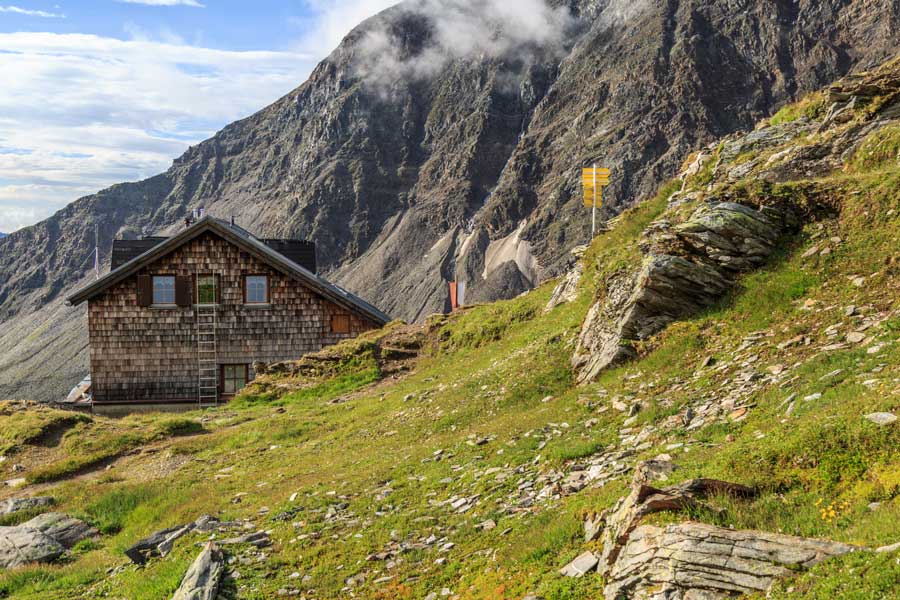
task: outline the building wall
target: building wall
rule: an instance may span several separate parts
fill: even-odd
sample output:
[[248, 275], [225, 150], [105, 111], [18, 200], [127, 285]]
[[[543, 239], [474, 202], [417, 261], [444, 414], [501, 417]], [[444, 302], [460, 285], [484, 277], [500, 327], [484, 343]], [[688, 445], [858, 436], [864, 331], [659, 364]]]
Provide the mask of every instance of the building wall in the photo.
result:
[[[269, 362], [291, 360], [376, 327], [375, 323], [320, 296], [299, 282], [272, 269], [246, 252], [211, 233], [207, 232], [91, 300], [89, 304], [89, 326], [94, 402], [175, 402], [198, 401], [198, 358], [197, 329], [194, 307], [174, 308], [138, 307], [137, 278], [140, 274], [186, 276], [219, 273], [221, 283], [221, 303], [217, 311], [217, 344], [219, 364], [251, 364], [255, 361]], [[270, 304], [265, 306], [248, 306], [243, 303], [242, 276], [269, 274]], [[331, 334], [331, 317], [336, 314], [350, 315], [351, 330], [349, 334]]]

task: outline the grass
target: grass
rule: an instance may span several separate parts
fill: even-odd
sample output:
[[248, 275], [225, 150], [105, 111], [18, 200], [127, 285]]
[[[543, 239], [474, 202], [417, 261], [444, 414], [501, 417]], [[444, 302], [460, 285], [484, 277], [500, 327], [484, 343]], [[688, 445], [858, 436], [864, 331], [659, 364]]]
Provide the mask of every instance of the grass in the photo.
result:
[[814, 120], [822, 116], [825, 106], [826, 96], [824, 92], [816, 92], [809, 94], [798, 102], [787, 105], [781, 109], [769, 120], [769, 124], [775, 126], [793, 122], [803, 117]]
[[[810, 222], [783, 244], [767, 266], [742, 278], [733, 293], [702, 314], [673, 325], [639, 347], [640, 359], [606, 372], [593, 384], [575, 387], [570, 361], [580, 326], [592, 302], [605, 296], [611, 278], [641, 263], [640, 234], [660, 215], [677, 222], [694, 208], [690, 203], [667, 210], [668, 200], [681, 182], [666, 183], [655, 198], [624, 213], [612, 230], [601, 234], [588, 250], [577, 300], [544, 313], [553, 283], [513, 300], [474, 307], [430, 323], [430, 342], [410, 376], [385, 381], [374, 355], [374, 336], [336, 347], [331, 360], [310, 362], [300, 377], [267, 376], [227, 407], [175, 417], [151, 415], [112, 421], [100, 418], [71, 422], [45, 465], [28, 473], [32, 481], [50, 481], [60, 508], [85, 519], [105, 532], [101, 541], [81, 547], [63, 564], [0, 573], [0, 598], [169, 598], [195, 553], [199, 536], [179, 541], [170, 557], [108, 575], [105, 570], [127, 564], [121, 552], [144, 535], [210, 513], [225, 519], [243, 518], [270, 532], [274, 542], [265, 559], [235, 563], [241, 577], [228, 583], [229, 594], [260, 600], [275, 597], [280, 589], [297, 589], [313, 597], [421, 598], [446, 588], [463, 598], [517, 599], [534, 592], [548, 599], [596, 598], [602, 594], [602, 578], [561, 579], [557, 569], [586, 549], [580, 528], [584, 515], [611, 507], [627, 490], [627, 476], [576, 494], [533, 502], [522, 500], [521, 490], [549, 486], [574, 461], [579, 463], [618, 442], [628, 416], [608, 408], [615, 397], [641, 402], [642, 409], [627, 427], [649, 432], [635, 460], [670, 452], [678, 465], [671, 482], [702, 475], [758, 486], [755, 499], [713, 498], [716, 509], [654, 516], [658, 523], [694, 518], [721, 525], [830, 538], [874, 548], [900, 539], [900, 427], [877, 427], [862, 417], [872, 411], [900, 412], [900, 318], [898, 314], [900, 216], [900, 176], [879, 161], [815, 180], [772, 185], [744, 182], [727, 188], [735, 199], [792, 202]], [[896, 556], [858, 553], [824, 564], [773, 591], [773, 598], [887, 598], [897, 583]], [[788, 375], [745, 398], [752, 408], [740, 422], [727, 418], [694, 432], [666, 426], [690, 404], [719, 402], [740, 387], [738, 375], [748, 369], [764, 373], [779, 365]], [[59, 416], [18, 412], [6, 417], [0, 439], [28, 456], [32, 440]], [[865, 330], [872, 342], [824, 349], [861, 325], [862, 316], [846, 316], [848, 306], [885, 319]], [[401, 541], [411, 544], [433, 535], [442, 542], [381, 561], [366, 558]], [[152, 450], [115, 464], [103, 477], [69, 478], [72, 474], [150, 445]], [[776, 117], [785, 120], [816, 110], [812, 100]], [[473, 499], [467, 511], [450, 508], [457, 498]], [[752, 347], [742, 347], [749, 333], [765, 332]], [[802, 256], [809, 248], [827, 246], [832, 253]], [[474, 525], [492, 518], [498, 527], [483, 532]], [[796, 409], [787, 416], [784, 401], [794, 394]], [[699, 368], [706, 356], [715, 359], [714, 368]], [[780, 346], [798, 335], [810, 342]], [[715, 184], [713, 170], [699, 176]], [[289, 579], [295, 571], [311, 579]]]

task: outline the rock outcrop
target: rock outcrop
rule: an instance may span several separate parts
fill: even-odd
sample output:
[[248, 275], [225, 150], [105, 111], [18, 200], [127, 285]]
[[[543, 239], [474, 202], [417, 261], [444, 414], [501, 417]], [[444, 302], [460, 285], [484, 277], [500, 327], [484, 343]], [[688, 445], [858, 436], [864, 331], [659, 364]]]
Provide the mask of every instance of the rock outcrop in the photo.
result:
[[673, 486], [659, 489], [648, 484], [649, 478], [653, 471], [653, 460], [636, 466], [630, 494], [622, 499], [612, 508], [600, 515], [603, 526], [603, 550], [598, 568], [602, 574], [607, 575], [613, 570], [623, 548], [628, 542], [632, 533], [640, 524], [643, 518], [651, 514], [666, 511], [678, 511], [703, 505], [703, 499], [715, 494], [725, 494], [742, 498], [749, 498], [755, 494], [754, 490], [741, 485], [714, 479], [692, 479]]
[[607, 600], [715, 600], [731, 598], [750, 593], [765, 592], [779, 579], [794, 575], [800, 570], [807, 569], [829, 558], [852, 552], [858, 548], [842, 543], [755, 531], [735, 530], [698, 523], [689, 522], [665, 527], [641, 526], [633, 531], [608, 575], [604, 594]]
[[70, 549], [82, 540], [99, 537], [100, 533], [97, 529], [82, 521], [63, 513], [55, 512], [40, 514], [23, 525], [35, 529], [55, 540], [66, 549]]
[[235, 524], [228, 522], [222, 522], [210, 515], [203, 515], [193, 522], [164, 529], [156, 532], [147, 537], [140, 540], [125, 551], [126, 556], [136, 564], [143, 565], [152, 557], [164, 557], [170, 552], [177, 540], [193, 532], [211, 532], [233, 528]]
[[609, 282], [607, 296], [591, 308], [583, 326], [573, 361], [580, 382], [590, 381], [603, 371], [635, 356], [631, 341], [647, 339], [678, 319], [694, 314], [714, 304], [731, 289], [738, 274], [762, 264], [771, 255], [782, 236], [796, 226], [797, 221], [790, 207], [771, 205], [753, 206], [712, 198], [701, 204], [685, 222], [674, 225], [662, 219], [648, 227], [642, 247], [645, 253], [644, 263], [637, 271], [619, 274]]
[[8, 527], [0, 527], [0, 568], [11, 568], [30, 563], [43, 563], [55, 560], [80, 541], [98, 536], [100, 532], [84, 522], [61, 513], [45, 513], [21, 525]]
[[65, 548], [57, 541], [36, 529], [20, 526], [14, 527], [0, 527], [0, 568], [11, 568], [30, 563], [40, 563], [53, 561], [64, 554]]
[[875, 64], [896, 51], [900, 7], [892, 0], [861, 3], [848, 0], [731, 3], [706, 0], [625, 3], [618, 0], [551, 0], [522, 15], [546, 20], [535, 39], [525, 39], [515, 17], [490, 28], [490, 42], [463, 49], [447, 42], [446, 29], [483, 31], [483, 3], [451, 3], [460, 12], [447, 23], [446, 2], [411, 0], [391, 8], [356, 28], [298, 89], [251, 117], [228, 126], [211, 139], [189, 149], [164, 173], [141, 182], [118, 185], [72, 203], [48, 220], [0, 239], [0, 397], [62, 398], [87, 370], [84, 310], [64, 307], [61, 297], [88, 276], [95, 224], [105, 251], [114, 236], [169, 232], [198, 205], [266, 236], [294, 236], [315, 240], [323, 273], [399, 318], [420, 319], [447, 306], [446, 280], [466, 280], [470, 300], [516, 295], [548, 277], [562, 274], [570, 247], [586, 242], [590, 228], [579, 193], [577, 168], [600, 159], [614, 171], [605, 211], [612, 212], [654, 192], [662, 179], [672, 176], [689, 151], [735, 131], [747, 129], [780, 104], [828, 83], [853, 69]]
[[660, 489], [650, 485], [660, 472], [669, 473], [674, 465], [665, 461], [646, 461], [636, 465], [630, 493], [609, 510], [603, 512], [591, 527], [594, 532], [602, 528], [603, 549], [601, 555], [588, 551], [560, 571], [566, 576], [582, 576], [596, 568], [605, 580], [604, 597], [608, 600], [722, 600], [750, 593], [767, 591], [776, 581], [830, 558], [860, 549], [843, 543], [756, 531], [730, 529], [692, 521], [666, 526], [655, 526], [642, 523], [646, 516], [663, 511], [677, 512], [692, 508], [715, 509], [706, 503], [709, 497], [727, 495], [739, 498], [752, 498], [755, 494], [753, 489], [734, 483], [711, 479], [693, 479]]
[[[871, 72], [857, 74], [832, 85], [814, 120], [805, 116], [731, 136], [702, 150], [680, 175], [685, 186], [669, 198], [669, 210], [647, 228], [639, 246], [644, 258], [641, 267], [614, 274], [607, 282], [607, 295], [590, 308], [572, 361], [580, 382], [590, 381], [607, 368], [634, 357], [633, 341], [645, 340], [674, 321], [695, 314], [712, 305], [733, 288], [737, 276], [765, 264], [783, 238], [811, 219], [840, 209], [832, 190], [802, 186], [804, 180], [847, 169], [864, 143], [879, 132], [890, 131], [900, 123], [900, 61], [891, 61]], [[787, 181], [796, 188], [786, 198], [764, 193]], [[711, 178], [692, 190], [684, 188], [705, 169]], [[753, 184], [754, 194], [746, 189]]]
[[187, 571], [178, 589], [172, 597], [172, 600], [215, 600], [224, 571], [224, 558], [222, 553], [213, 542], [208, 542]]

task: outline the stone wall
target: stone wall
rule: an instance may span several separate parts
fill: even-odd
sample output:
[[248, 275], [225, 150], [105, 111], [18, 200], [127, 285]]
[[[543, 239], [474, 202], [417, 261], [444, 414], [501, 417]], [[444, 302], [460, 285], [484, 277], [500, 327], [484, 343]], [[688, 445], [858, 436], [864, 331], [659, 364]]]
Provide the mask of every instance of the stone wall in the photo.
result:
[[[255, 361], [272, 362], [292, 359], [376, 327], [374, 323], [324, 298], [294, 279], [274, 270], [246, 252], [211, 233], [205, 233], [93, 299], [89, 303], [89, 325], [94, 402], [185, 402], [198, 400], [198, 359], [197, 326], [194, 307], [172, 308], [139, 307], [137, 300], [137, 276], [160, 274], [180, 276], [220, 274], [222, 301], [217, 310], [217, 359], [219, 364], [251, 364]], [[270, 305], [250, 306], [243, 303], [242, 276], [269, 274]], [[350, 315], [350, 334], [331, 334], [331, 317], [336, 314]]]

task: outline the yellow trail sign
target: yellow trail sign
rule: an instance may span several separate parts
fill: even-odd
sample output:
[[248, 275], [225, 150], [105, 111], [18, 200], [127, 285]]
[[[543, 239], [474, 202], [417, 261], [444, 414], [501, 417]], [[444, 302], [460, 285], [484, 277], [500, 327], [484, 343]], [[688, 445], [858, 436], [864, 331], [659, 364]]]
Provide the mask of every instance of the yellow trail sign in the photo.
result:
[[[593, 189], [587, 190], [586, 188], [584, 198], [584, 206], [590, 208], [594, 207], [595, 197]], [[596, 199], [597, 207], [602, 206], [602, 190], [598, 188], [596, 195]]]
[[582, 168], [583, 199], [585, 207], [592, 208], [592, 239], [596, 231], [596, 210], [602, 203], [602, 188], [609, 184], [609, 178], [611, 174], [611, 170], [607, 168], [597, 168], [595, 164], [592, 168]]

